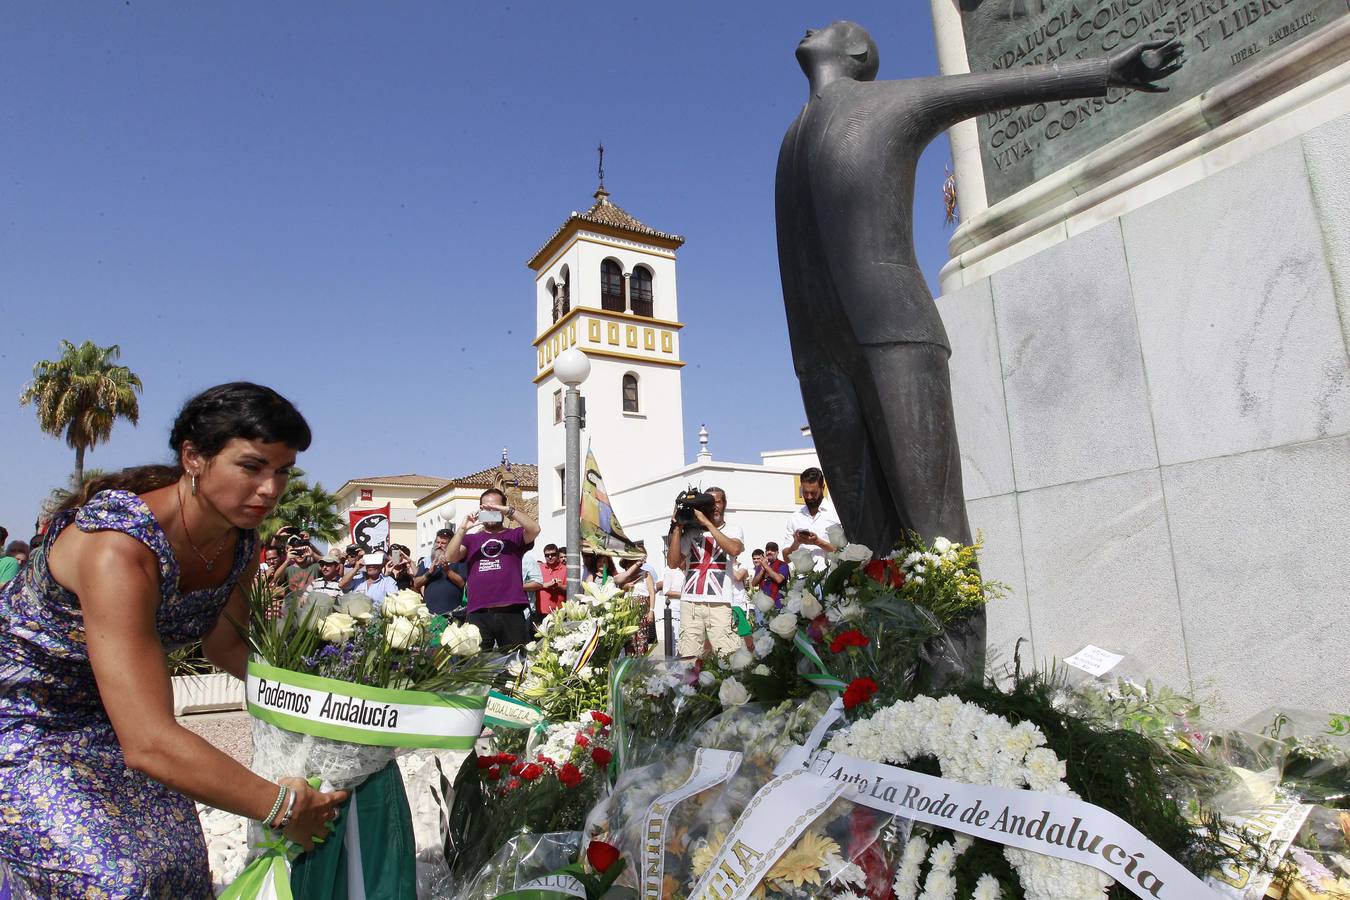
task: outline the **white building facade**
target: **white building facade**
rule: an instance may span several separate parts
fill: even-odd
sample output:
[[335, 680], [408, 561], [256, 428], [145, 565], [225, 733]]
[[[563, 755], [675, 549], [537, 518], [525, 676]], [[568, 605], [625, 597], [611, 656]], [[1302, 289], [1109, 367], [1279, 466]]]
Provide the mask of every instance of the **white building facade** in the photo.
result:
[[741, 564], [749, 566], [749, 551], [769, 540], [782, 542], [788, 516], [800, 503], [797, 477], [805, 467], [818, 465], [814, 449], [765, 452], [757, 465], [715, 461], [705, 445], [694, 463], [685, 462], [680, 339], [675, 257], [684, 237], [652, 229], [612, 203], [602, 186], [590, 210], [572, 214], [527, 264], [535, 272], [537, 425], [541, 538], [539, 542], [565, 543], [563, 473], [566, 429], [562, 417], [563, 384], [552, 374], [553, 360], [565, 350], [576, 345], [591, 361], [591, 373], [581, 389], [587, 405], [581, 452], [589, 446], [596, 455], [616, 516], [631, 539], [644, 541], [652, 558], [658, 557], [677, 493], [688, 487], [722, 487], [728, 494], [728, 517], [745, 531], [746, 553]]

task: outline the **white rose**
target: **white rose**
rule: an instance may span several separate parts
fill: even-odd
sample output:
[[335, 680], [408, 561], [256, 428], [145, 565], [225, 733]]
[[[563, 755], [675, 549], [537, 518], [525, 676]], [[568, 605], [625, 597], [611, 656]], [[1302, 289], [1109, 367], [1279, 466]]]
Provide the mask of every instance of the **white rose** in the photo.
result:
[[745, 687], [732, 676], [723, 681], [719, 689], [719, 699], [724, 707], [737, 706], [743, 705], [749, 701], [749, 693]]
[[350, 616], [359, 621], [368, 621], [373, 615], [373, 602], [365, 593], [355, 592], [349, 592], [340, 597], [336, 605], [336, 611]]
[[937, 554], [943, 554], [952, 548], [952, 542], [947, 538], [939, 536], [934, 540], [933, 549]]
[[506, 671], [512, 678], [518, 678], [524, 673], [524, 663], [517, 657], [510, 660], [506, 666]]
[[785, 612], [772, 618], [769, 623], [769, 628], [773, 633], [785, 638], [791, 638], [797, 630], [797, 615]]
[[815, 564], [815, 557], [811, 548], [803, 546], [788, 556], [794, 570], [801, 573], [810, 572], [814, 570]]
[[344, 613], [334, 612], [325, 617], [320, 624], [319, 629], [321, 639], [331, 643], [349, 640], [354, 634], [356, 619]]
[[850, 543], [845, 546], [840, 554], [840, 559], [846, 561], [864, 563], [870, 561], [873, 555], [871, 549], [863, 545]]
[[776, 610], [776, 604], [773, 598], [761, 590], [755, 593], [751, 598], [754, 605], [761, 613], [768, 613]]
[[757, 658], [763, 659], [773, 651], [775, 644], [775, 640], [772, 634], [768, 631], [764, 629], [759, 629], [752, 635], [754, 646], [754, 652]]
[[428, 607], [424, 604], [419, 606], [414, 615], [419, 622], [425, 623], [430, 621], [433, 617]]
[[847, 543], [847, 539], [842, 525], [832, 525], [827, 529], [826, 534], [827, 539], [830, 544], [837, 548], [844, 547]]
[[708, 687], [715, 683], [716, 679], [712, 672], [704, 670], [699, 672], [698, 679], [699, 686]]
[[783, 611], [791, 613], [795, 615], [799, 613], [802, 607], [803, 600], [807, 592], [804, 588], [798, 586], [791, 589], [786, 595], [783, 604]]
[[802, 601], [800, 609], [800, 615], [808, 620], [814, 619], [822, 613], [822, 605], [813, 593], [805, 596]]
[[422, 605], [422, 597], [410, 589], [403, 589], [385, 598], [382, 607], [382, 613], [388, 617], [413, 617]]
[[594, 675], [595, 669], [591, 667], [584, 666], [579, 669], [577, 673], [583, 681], [589, 682]]
[[391, 620], [385, 628], [385, 638], [387, 645], [393, 649], [408, 649], [421, 639], [422, 629], [409, 619], [400, 616]]
[[754, 659], [754, 655], [745, 647], [741, 647], [732, 653], [727, 664], [735, 671], [742, 671], [753, 663]]
[[441, 635], [441, 642], [453, 655], [468, 656], [478, 653], [481, 648], [482, 639], [481, 633], [476, 625], [468, 624], [462, 625], [450, 624]]

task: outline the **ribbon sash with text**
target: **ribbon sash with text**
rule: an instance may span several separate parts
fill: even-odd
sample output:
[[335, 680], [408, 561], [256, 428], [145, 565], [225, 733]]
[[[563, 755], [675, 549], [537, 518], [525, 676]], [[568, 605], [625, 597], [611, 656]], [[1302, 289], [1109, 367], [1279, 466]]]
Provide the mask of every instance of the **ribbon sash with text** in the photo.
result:
[[1141, 898], [1164, 900], [1218, 899], [1213, 890], [1128, 823], [1104, 809], [1079, 799], [1040, 792], [962, 783], [824, 750], [812, 756], [806, 770], [847, 787], [844, 798], [880, 810], [999, 843], [1084, 864], [1105, 872]]
[[258, 662], [249, 662], [246, 686], [247, 708], [252, 716], [283, 729], [349, 743], [379, 746], [470, 750], [481, 732], [487, 698], [485, 694], [450, 694], [376, 688], [277, 668]]

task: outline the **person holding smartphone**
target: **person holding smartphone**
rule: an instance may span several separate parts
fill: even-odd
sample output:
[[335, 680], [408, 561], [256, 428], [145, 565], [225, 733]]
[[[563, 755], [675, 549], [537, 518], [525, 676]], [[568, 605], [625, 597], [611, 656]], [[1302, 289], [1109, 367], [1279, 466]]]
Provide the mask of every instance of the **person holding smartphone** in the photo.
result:
[[[539, 526], [524, 512], [507, 505], [504, 493], [494, 488], [481, 493], [479, 510], [466, 516], [446, 549], [446, 557], [452, 563], [467, 561], [469, 566], [466, 589], [468, 595], [467, 622], [479, 628], [483, 649], [513, 648], [533, 641], [533, 628], [527, 616], [529, 601], [524, 587], [523, 560], [539, 533]], [[517, 523], [514, 528], [505, 527], [508, 519]]]
[[838, 549], [827, 539], [829, 529], [840, 525], [840, 521], [834, 511], [825, 501], [825, 488], [823, 472], [817, 467], [809, 467], [800, 474], [800, 489], [804, 505], [790, 516], [787, 527], [786, 547], [783, 551], [784, 556], [789, 557], [800, 548], [809, 548], [814, 560], [813, 567], [817, 572], [827, 565], [826, 554]]

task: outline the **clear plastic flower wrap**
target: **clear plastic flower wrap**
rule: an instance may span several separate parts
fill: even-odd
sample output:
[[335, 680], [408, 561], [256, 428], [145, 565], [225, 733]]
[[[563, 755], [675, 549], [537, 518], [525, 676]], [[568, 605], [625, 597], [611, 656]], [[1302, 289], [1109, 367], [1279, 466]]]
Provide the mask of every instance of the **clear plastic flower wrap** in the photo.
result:
[[687, 743], [695, 730], [722, 710], [716, 679], [703, 671], [699, 663], [694, 660], [628, 657], [618, 661], [611, 667], [609, 713], [615, 724], [615, 754], [618, 771], [644, 765], [663, 758], [668, 751]]
[[510, 839], [475, 873], [466, 878], [453, 893], [446, 895], [454, 900], [492, 900], [503, 893], [522, 888], [530, 882], [560, 870], [577, 859], [581, 836], [577, 831], [539, 834], [522, 834]]
[[395, 748], [355, 744], [289, 731], [255, 718], [252, 722], [253, 751], [252, 768], [259, 775], [272, 780], [287, 776], [307, 778], [319, 777], [334, 789], [347, 790], [355, 788], [372, 774], [383, 768], [397, 756]]
[[[908, 823], [834, 797], [831, 789], [813, 800], [775, 777], [774, 768], [790, 748], [804, 741], [830, 702], [822, 692], [803, 703], [789, 701], [770, 709], [756, 703], [731, 708], [701, 725], [687, 744], [669, 749], [661, 761], [629, 769], [621, 775], [612, 794], [587, 823], [587, 836], [613, 843], [633, 864], [618, 880], [645, 896], [688, 898], [722, 876], [717, 874], [753, 860], [746, 849], [752, 842], [767, 849], [757, 861], [760, 874], [733, 896], [784, 898], [881, 896], [893, 875], [893, 861], [908, 832]], [[763, 796], [782, 787], [802, 801], [789, 816], [777, 818], [769, 827], [783, 832], [728, 843], [728, 836], [766, 828], [762, 818], [757, 821], [746, 815]], [[801, 828], [782, 830], [795, 816]], [[708, 888], [720, 893], [727, 885]]]

